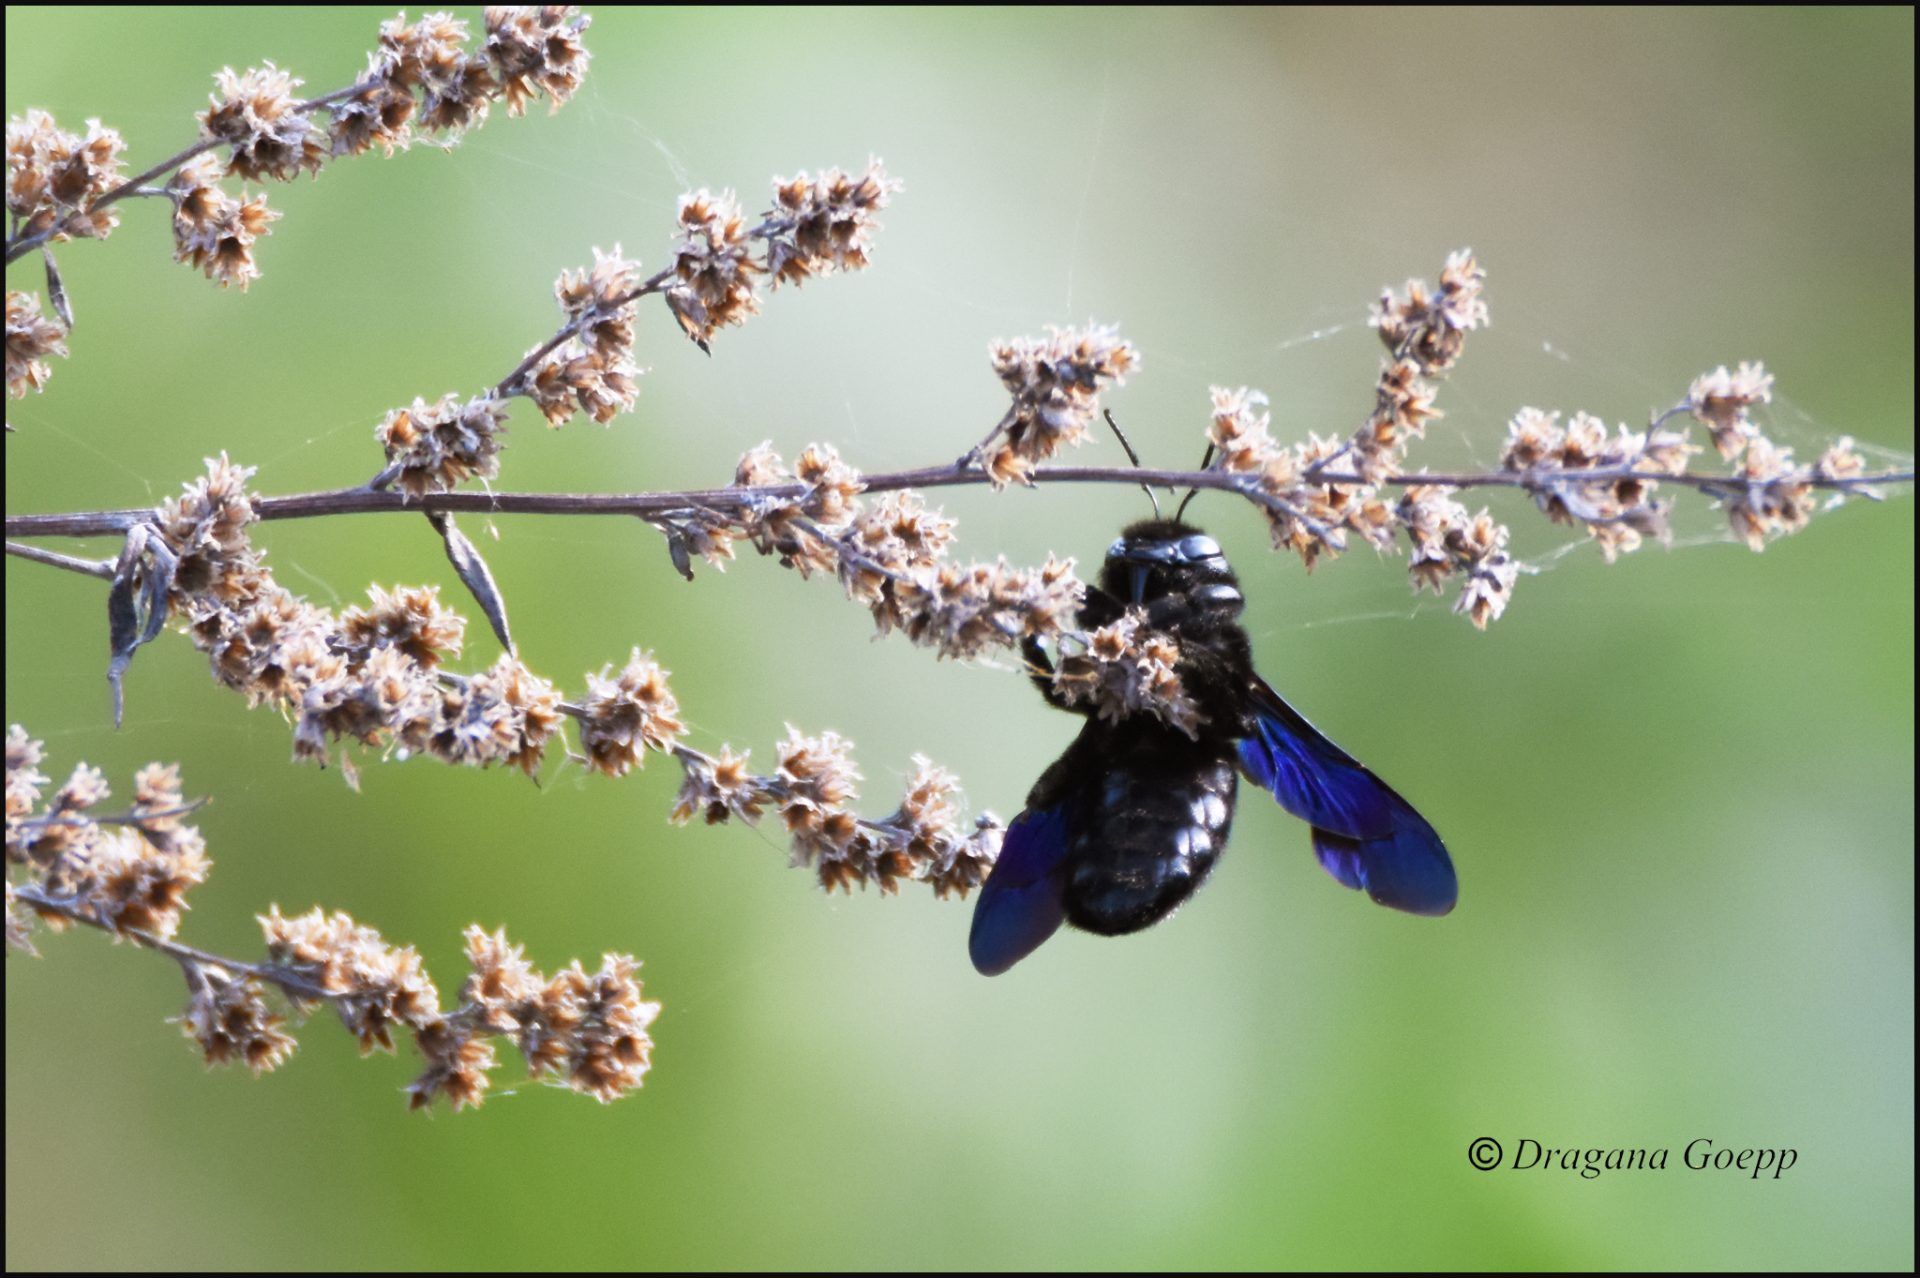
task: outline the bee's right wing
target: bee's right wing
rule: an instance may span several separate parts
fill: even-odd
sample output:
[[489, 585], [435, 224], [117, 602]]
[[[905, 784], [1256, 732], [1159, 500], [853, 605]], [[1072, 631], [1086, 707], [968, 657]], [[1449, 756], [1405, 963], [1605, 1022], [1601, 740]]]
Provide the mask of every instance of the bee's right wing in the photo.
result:
[[1457, 899], [1457, 879], [1441, 837], [1409, 802], [1324, 735], [1256, 675], [1250, 689], [1255, 731], [1239, 744], [1241, 764], [1250, 780], [1273, 793], [1283, 808], [1313, 826], [1313, 845], [1323, 867], [1345, 887], [1364, 891], [1377, 903], [1415, 914], [1434, 916], [1450, 913]]
[[991, 976], [1004, 972], [1041, 945], [1058, 929], [1064, 918], [1061, 866], [1068, 850], [1068, 824], [1064, 806], [1024, 811], [1008, 826], [998, 858], [977, 899], [969, 937], [969, 954], [978, 972]]

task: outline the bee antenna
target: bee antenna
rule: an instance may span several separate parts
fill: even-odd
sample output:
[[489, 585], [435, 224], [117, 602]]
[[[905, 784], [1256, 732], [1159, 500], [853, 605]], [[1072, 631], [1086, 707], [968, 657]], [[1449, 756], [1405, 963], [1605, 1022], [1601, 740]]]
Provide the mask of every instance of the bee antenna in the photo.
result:
[[[1197, 494], [1198, 488], [1190, 489], [1177, 509], [1174, 522], [1180, 522], [1187, 506]], [[1214, 446], [1210, 441], [1206, 449], [1199, 467], [1200, 470], [1205, 470], [1210, 464], [1214, 455]]]
[[[1143, 468], [1140, 459], [1110, 411], [1103, 409], [1102, 413], [1106, 422], [1112, 430], [1135, 469]], [[1148, 497], [1154, 508], [1156, 518], [1163, 517], [1156, 495], [1149, 485], [1142, 483], [1141, 487]]]

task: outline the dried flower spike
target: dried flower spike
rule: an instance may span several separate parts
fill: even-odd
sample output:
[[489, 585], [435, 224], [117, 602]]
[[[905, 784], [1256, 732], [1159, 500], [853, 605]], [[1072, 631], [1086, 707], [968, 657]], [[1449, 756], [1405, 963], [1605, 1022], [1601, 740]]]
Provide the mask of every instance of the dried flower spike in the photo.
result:
[[330, 155], [330, 145], [292, 92], [302, 82], [269, 62], [239, 75], [225, 67], [215, 76], [217, 92], [211, 97], [211, 107], [199, 115], [202, 138], [227, 144], [231, 148], [226, 173], [251, 181], [270, 179], [289, 182], [303, 170], [316, 175]]
[[1099, 411], [1099, 396], [1108, 386], [1121, 384], [1139, 365], [1138, 351], [1112, 327], [1095, 325], [1082, 329], [1051, 328], [1047, 337], [995, 342], [989, 350], [994, 369], [1014, 399], [999, 431], [1005, 438], [987, 459], [986, 468], [996, 487], [1011, 482], [1027, 482], [1034, 466], [1067, 446], [1079, 444]]
[[775, 216], [788, 224], [787, 229], [774, 232], [769, 239], [766, 268], [775, 283], [798, 283], [815, 276], [863, 269], [870, 263], [872, 234], [882, 227], [875, 216], [901, 188], [901, 183], [886, 176], [881, 160], [872, 159], [863, 173], [856, 178], [835, 167], [812, 179], [804, 171], [792, 179], [775, 179]]
[[52, 372], [45, 357], [52, 356], [66, 357], [65, 328], [42, 315], [39, 298], [33, 294], [9, 290], [6, 296], [6, 378], [9, 397], [17, 398], [43, 390]]
[[1722, 457], [1730, 460], [1738, 456], [1750, 441], [1759, 437], [1759, 432], [1747, 413], [1753, 405], [1771, 402], [1773, 379], [1760, 362], [1743, 362], [1731, 373], [1724, 365], [1695, 379], [1689, 389], [1686, 404], [1693, 415], [1707, 427], [1716, 448]]
[[118, 208], [111, 204], [94, 209], [94, 201], [121, 185], [121, 156], [126, 147], [118, 132], [90, 119], [85, 137], [59, 129], [50, 113], [34, 109], [9, 120], [7, 131], [7, 208], [14, 222], [9, 241], [44, 236], [52, 243], [74, 238], [105, 239], [118, 223]]

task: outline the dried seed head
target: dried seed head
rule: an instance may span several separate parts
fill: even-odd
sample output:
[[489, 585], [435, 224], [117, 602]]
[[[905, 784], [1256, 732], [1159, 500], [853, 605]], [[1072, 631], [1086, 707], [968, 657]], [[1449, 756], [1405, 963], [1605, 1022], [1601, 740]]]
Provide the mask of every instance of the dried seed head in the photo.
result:
[[1110, 326], [1093, 325], [1083, 329], [1050, 328], [1048, 337], [995, 342], [989, 349], [994, 369], [1013, 398], [1004, 423], [1004, 440], [986, 462], [996, 487], [1015, 480], [1025, 483], [1036, 464], [1081, 441], [1098, 413], [1100, 393], [1110, 385], [1120, 385], [1139, 364], [1138, 352]]
[[856, 178], [835, 167], [812, 179], [805, 171], [792, 179], [775, 179], [775, 215], [792, 223], [789, 229], [773, 234], [768, 241], [767, 267], [775, 283], [798, 283], [817, 275], [864, 269], [870, 263], [872, 233], [882, 228], [875, 215], [902, 186], [886, 176], [881, 161], [873, 159], [863, 173]]
[[760, 310], [754, 277], [764, 269], [754, 258], [745, 220], [731, 191], [716, 195], [703, 189], [681, 196], [678, 213], [680, 234], [673, 253], [673, 268], [680, 283], [668, 293], [669, 306], [690, 338], [705, 350], [717, 329], [741, 323]]
[[43, 316], [38, 295], [10, 290], [6, 296], [6, 375], [8, 395], [19, 399], [29, 392], [43, 390], [52, 371], [46, 361], [47, 356], [66, 357], [68, 352], [64, 342], [66, 331], [61, 325]]
[[188, 262], [224, 287], [237, 283], [243, 292], [260, 273], [252, 254], [256, 239], [269, 233], [271, 223], [282, 215], [268, 207], [263, 196], [240, 202], [219, 186], [223, 166], [211, 153], [195, 158], [177, 170], [165, 187], [175, 209], [172, 225], [175, 242], [175, 260]]
[[93, 210], [93, 201], [121, 185], [121, 159], [125, 145], [118, 132], [90, 119], [85, 137], [59, 129], [50, 113], [30, 108], [24, 115], [10, 119], [7, 128], [7, 208], [17, 224], [9, 229], [13, 239], [48, 233], [53, 242], [74, 238], [105, 238], [119, 222], [116, 204]]
[[487, 396], [462, 402], [457, 394], [448, 393], [432, 404], [418, 397], [409, 408], [391, 410], [374, 429], [390, 466], [398, 467], [395, 481], [404, 493], [417, 497], [430, 492], [450, 491], [470, 477], [487, 481], [497, 477], [508, 412], [506, 405]]
[[197, 969], [190, 1000], [181, 1019], [183, 1033], [198, 1044], [208, 1067], [237, 1062], [245, 1065], [257, 1076], [276, 1068], [290, 1058], [298, 1043], [280, 1028], [286, 1022], [268, 1006], [259, 982], [250, 977], [233, 977], [221, 970], [203, 965]]
[[1732, 459], [1738, 456], [1749, 442], [1760, 437], [1759, 429], [1750, 419], [1748, 411], [1754, 404], [1770, 403], [1773, 379], [1760, 362], [1743, 362], [1731, 373], [1724, 365], [1695, 379], [1690, 386], [1686, 403], [1692, 414], [1708, 428], [1714, 444], [1723, 458]]
[[294, 90], [303, 82], [269, 62], [240, 74], [226, 67], [215, 75], [216, 87], [209, 109], [198, 114], [202, 137], [231, 147], [226, 173], [249, 181], [272, 180], [291, 181], [302, 170], [317, 174], [332, 149], [323, 133], [300, 108]]
[[1488, 324], [1488, 310], [1482, 295], [1486, 271], [1479, 267], [1470, 250], [1462, 249], [1450, 255], [1441, 275], [1439, 292], [1431, 294], [1423, 280], [1408, 280], [1404, 297], [1396, 297], [1391, 291], [1383, 292], [1370, 319], [1393, 356], [1412, 358], [1422, 375], [1444, 374], [1457, 359], [1464, 344], [1464, 334]]
[[636, 647], [618, 677], [609, 677], [610, 667], [587, 677], [589, 689], [580, 726], [581, 746], [594, 769], [615, 778], [643, 764], [645, 750], [671, 752], [684, 730], [677, 702], [667, 682], [667, 672], [650, 655]]
[[483, 50], [512, 116], [522, 115], [528, 102], [543, 92], [550, 100], [550, 114], [571, 98], [584, 78], [590, 56], [580, 38], [591, 22], [591, 16], [580, 14], [575, 5], [490, 7], [485, 10], [487, 37]]

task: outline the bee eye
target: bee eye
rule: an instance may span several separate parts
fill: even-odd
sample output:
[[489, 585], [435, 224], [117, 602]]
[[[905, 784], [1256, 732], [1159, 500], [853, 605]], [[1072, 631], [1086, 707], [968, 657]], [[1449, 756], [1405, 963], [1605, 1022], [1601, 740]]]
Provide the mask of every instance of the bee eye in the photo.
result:
[[1178, 543], [1177, 552], [1180, 557], [1188, 561], [1195, 561], [1222, 556], [1221, 546], [1212, 538], [1204, 534], [1196, 534], [1185, 537]]

